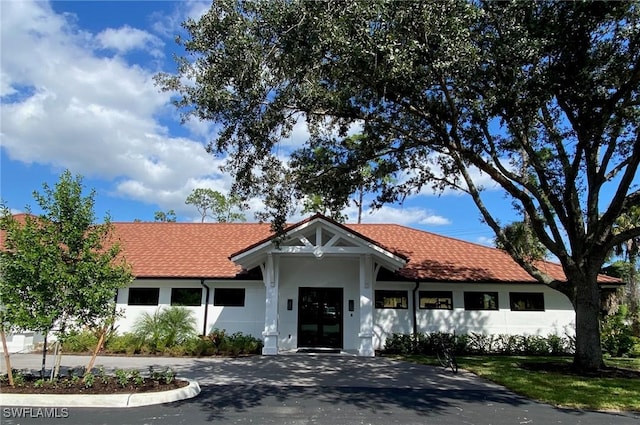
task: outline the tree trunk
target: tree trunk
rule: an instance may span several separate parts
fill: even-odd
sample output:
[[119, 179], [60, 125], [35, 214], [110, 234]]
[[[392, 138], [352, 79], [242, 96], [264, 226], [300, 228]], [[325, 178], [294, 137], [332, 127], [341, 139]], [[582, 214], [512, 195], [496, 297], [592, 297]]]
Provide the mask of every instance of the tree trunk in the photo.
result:
[[93, 352], [89, 362], [85, 369], [85, 373], [84, 376], [83, 381], [85, 383], [87, 374], [90, 373], [95, 363], [96, 358], [104, 342], [105, 336], [109, 326], [105, 326], [102, 330], [101, 328], [100, 336], [96, 346]]
[[43, 343], [42, 356], [41, 370], [40, 374], [42, 380], [45, 376], [46, 363], [46, 359], [48, 347], [48, 336], [49, 330], [46, 330], [44, 334], [44, 339]]
[[56, 347], [55, 364], [53, 369], [51, 381], [52, 381], [58, 378], [61, 364], [62, 350], [62, 348], [60, 340], [56, 340]]
[[0, 325], [0, 335], [2, 342], [2, 346], [4, 353], [4, 357], [7, 370], [8, 379], [10, 387], [14, 387], [14, 383], [11, 364], [10, 359], [10, 353], [9, 355], [6, 339], [5, 329], [4, 326]]
[[362, 217], [363, 203], [364, 191], [362, 187], [359, 190], [359, 198], [357, 203], [358, 209], [357, 224], [361, 224]]
[[594, 371], [604, 366], [601, 343], [600, 332], [600, 292], [597, 280], [597, 274], [591, 274], [587, 277], [583, 276], [572, 276], [572, 279], [575, 283], [577, 289], [575, 302], [576, 318], [576, 345], [573, 366], [580, 371]]
[[630, 268], [629, 273], [628, 291], [629, 295], [628, 299], [629, 309], [629, 315], [630, 317], [633, 336], [640, 337], [640, 303], [638, 290], [637, 261], [637, 254], [630, 252], [629, 257]]

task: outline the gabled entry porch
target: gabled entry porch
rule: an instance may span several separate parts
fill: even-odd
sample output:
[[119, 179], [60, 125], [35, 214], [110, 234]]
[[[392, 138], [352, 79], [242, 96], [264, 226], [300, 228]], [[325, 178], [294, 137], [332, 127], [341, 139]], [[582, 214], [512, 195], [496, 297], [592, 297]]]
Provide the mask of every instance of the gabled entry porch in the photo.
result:
[[287, 229], [280, 238], [271, 237], [231, 256], [231, 260], [246, 269], [260, 266], [266, 290], [264, 338], [263, 355], [276, 355], [282, 350], [290, 351], [299, 348], [331, 348], [354, 352], [361, 356], [373, 356], [373, 318], [374, 284], [378, 270], [382, 267], [394, 271], [405, 265], [407, 259], [385, 249], [375, 242], [321, 215], [316, 215]]

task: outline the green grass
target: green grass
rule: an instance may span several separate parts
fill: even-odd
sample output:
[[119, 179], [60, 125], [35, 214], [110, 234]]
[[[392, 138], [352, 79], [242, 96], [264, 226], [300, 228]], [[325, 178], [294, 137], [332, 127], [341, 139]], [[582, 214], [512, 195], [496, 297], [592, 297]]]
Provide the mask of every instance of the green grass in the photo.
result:
[[[492, 356], [465, 356], [458, 358], [459, 367], [487, 379], [504, 386], [517, 393], [529, 398], [557, 406], [597, 410], [630, 411], [640, 411], [640, 378], [617, 378], [585, 377], [557, 372], [536, 371], [521, 367], [526, 364], [547, 362], [571, 364], [572, 359], [565, 357]], [[640, 359], [613, 358], [604, 360], [608, 366], [637, 370], [640, 370]], [[437, 365], [437, 359], [427, 356], [401, 356], [405, 360], [425, 364]]]

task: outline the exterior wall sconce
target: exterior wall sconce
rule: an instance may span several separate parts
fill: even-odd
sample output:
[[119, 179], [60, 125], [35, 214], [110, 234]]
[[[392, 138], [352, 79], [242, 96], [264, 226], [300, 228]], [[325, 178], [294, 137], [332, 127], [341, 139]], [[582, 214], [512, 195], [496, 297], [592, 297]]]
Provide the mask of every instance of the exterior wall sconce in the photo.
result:
[[291, 311], [293, 308], [293, 300], [291, 299], [287, 299], [287, 310]]
[[354, 310], [354, 301], [355, 300], [352, 299], [348, 300], [348, 310], [351, 312], [355, 311]]

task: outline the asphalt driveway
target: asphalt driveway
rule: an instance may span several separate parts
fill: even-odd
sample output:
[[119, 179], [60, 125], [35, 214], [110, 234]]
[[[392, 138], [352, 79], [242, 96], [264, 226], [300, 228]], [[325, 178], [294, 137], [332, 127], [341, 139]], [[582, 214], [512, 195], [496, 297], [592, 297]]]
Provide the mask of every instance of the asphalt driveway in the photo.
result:
[[[329, 355], [285, 355], [274, 357], [258, 356], [236, 359], [192, 358], [99, 357], [96, 364], [108, 368], [125, 368], [172, 367], [180, 376], [197, 380], [204, 391], [196, 398], [162, 405], [127, 409], [89, 408], [70, 408], [64, 418], [18, 417], [3, 406], [0, 422], [4, 424], [58, 423], [63, 424], [198, 424], [205, 423], [228, 424], [245, 423], [268, 424], [462, 424], [572, 424], [615, 425], [640, 424], [640, 415], [636, 413], [608, 413], [561, 409], [529, 400], [463, 370], [455, 375], [444, 369], [395, 361], [385, 358], [364, 358]], [[21, 354], [12, 356], [13, 368], [39, 369], [41, 359], [38, 355]], [[87, 356], [63, 356], [63, 367], [81, 367], [86, 364]], [[48, 359], [47, 365], [52, 365], [54, 360]]]

